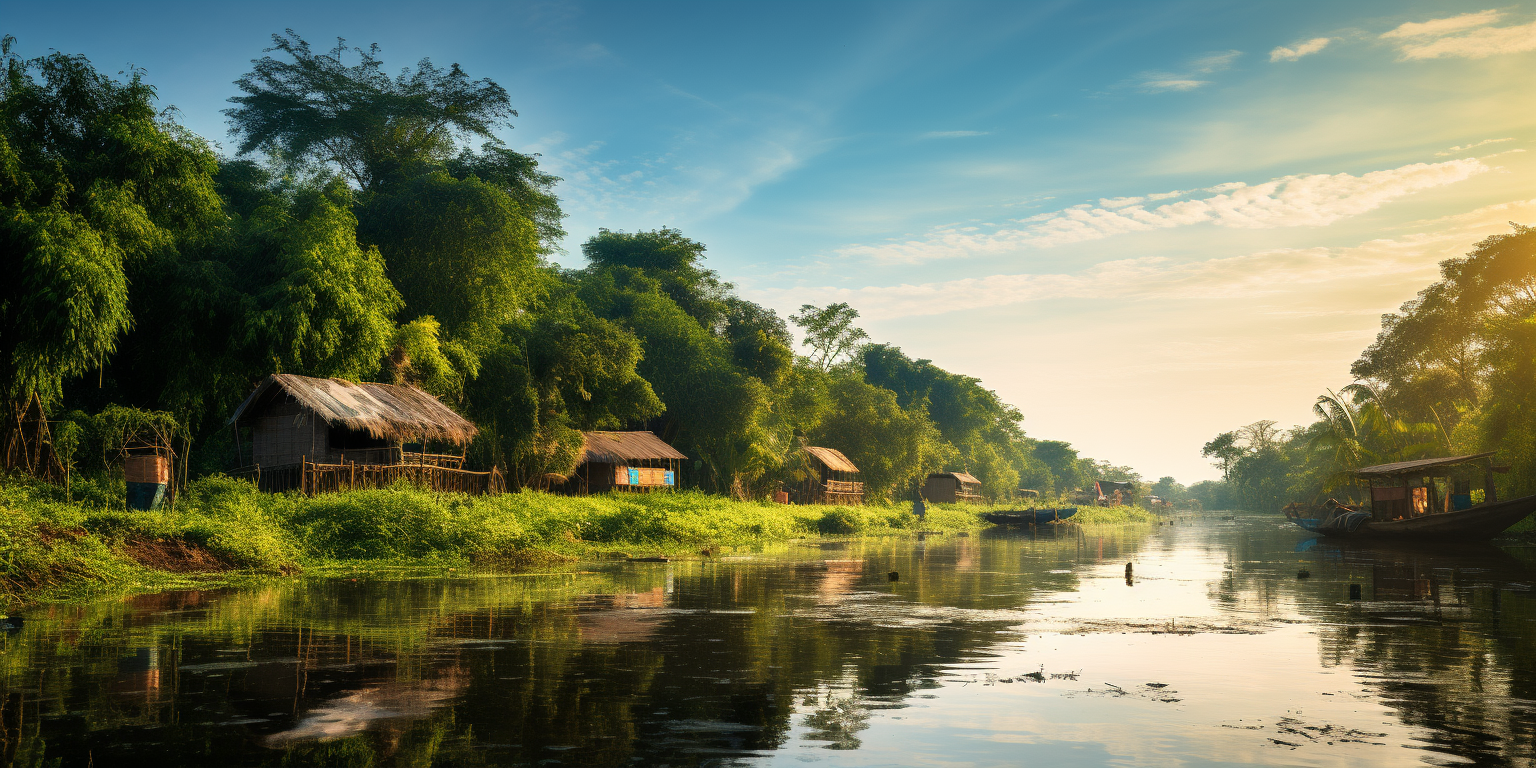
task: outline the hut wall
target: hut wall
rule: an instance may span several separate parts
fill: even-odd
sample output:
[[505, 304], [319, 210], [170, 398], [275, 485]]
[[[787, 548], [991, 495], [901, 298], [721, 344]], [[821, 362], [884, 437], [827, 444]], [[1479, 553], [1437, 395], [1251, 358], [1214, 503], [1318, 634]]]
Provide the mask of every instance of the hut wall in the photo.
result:
[[274, 403], [260, 413], [254, 420], [252, 432], [253, 463], [266, 467], [274, 467], [299, 464], [302, 459], [325, 462], [339, 461], [339, 454], [331, 458], [328, 443], [328, 428], [298, 402], [290, 401]]
[[942, 503], [952, 503], [957, 501], [960, 483], [956, 478], [949, 476], [931, 476], [925, 481], [922, 494], [924, 498], [931, 502]]

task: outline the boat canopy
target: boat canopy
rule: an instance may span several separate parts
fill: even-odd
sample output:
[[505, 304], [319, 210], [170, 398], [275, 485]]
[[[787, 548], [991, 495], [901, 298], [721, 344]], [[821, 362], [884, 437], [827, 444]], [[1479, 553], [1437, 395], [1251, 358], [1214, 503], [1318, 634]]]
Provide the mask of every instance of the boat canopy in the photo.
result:
[[1391, 463], [1367, 467], [1356, 470], [1356, 475], [1367, 476], [1387, 476], [1411, 473], [1421, 470], [1462, 464], [1493, 456], [1494, 452], [1449, 457], [1424, 459]]

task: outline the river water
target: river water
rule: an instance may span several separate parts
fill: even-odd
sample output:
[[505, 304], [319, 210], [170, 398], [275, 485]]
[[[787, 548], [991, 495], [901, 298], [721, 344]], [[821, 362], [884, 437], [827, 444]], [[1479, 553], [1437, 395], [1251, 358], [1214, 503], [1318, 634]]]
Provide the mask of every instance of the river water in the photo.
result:
[[298, 765], [830, 766], [1203, 765], [1536, 765], [1536, 551], [1519, 548], [1406, 549], [1339, 547], [1268, 517], [1217, 514], [1139, 529], [1023, 531], [810, 543], [749, 555], [670, 563], [592, 562], [573, 572], [517, 575], [358, 573], [356, 578], [296, 578], [241, 590], [181, 592], [34, 609], [0, 641], [0, 718], [5, 766]]

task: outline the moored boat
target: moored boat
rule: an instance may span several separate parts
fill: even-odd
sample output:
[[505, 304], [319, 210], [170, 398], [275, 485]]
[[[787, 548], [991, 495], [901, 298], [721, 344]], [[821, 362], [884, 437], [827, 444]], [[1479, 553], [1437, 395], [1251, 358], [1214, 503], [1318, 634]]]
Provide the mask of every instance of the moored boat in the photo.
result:
[[[1480, 541], [1497, 535], [1536, 511], [1536, 495], [1498, 501], [1492, 474], [1508, 469], [1491, 465], [1491, 453], [1400, 462], [1363, 468], [1353, 474], [1369, 485], [1371, 505], [1368, 511], [1335, 504], [1323, 518], [1287, 515], [1295, 524], [1309, 531], [1330, 537], [1387, 540], [1440, 541]], [[1484, 500], [1473, 504], [1469, 468], [1482, 468]]]
[[1077, 513], [1077, 507], [1021, 510], [983, 513], [981, 517], [996, 525], [1036, 525], [1062, 521]]

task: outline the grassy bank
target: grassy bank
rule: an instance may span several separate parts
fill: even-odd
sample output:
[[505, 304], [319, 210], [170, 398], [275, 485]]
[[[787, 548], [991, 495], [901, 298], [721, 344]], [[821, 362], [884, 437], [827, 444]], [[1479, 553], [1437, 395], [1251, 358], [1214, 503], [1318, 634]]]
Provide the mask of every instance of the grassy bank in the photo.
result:
[[[6, 599], [71, 597], [99, 591], [150, 591], [194, 584], [227, 583], [279, 574], [352, 567], [364, 562], [422, 566], [519, 568], [578, 558], [708, 554], [804, 537], [971, 530], [985, 525], [978, 516], [986, 507], [931, 504], [925, 521], [916, 521], [906, 504], [853, 507], [792, 506], [740, 501], [698, 493], [569, 497], [530, 491], [486, 498], [433, 493], [406, 486], [385, 490], [343, 492], [315, 497], [257, 493], [251, 485], [219, 476], [194, 482], [171, 509], [126, 512], [118, 488], [78, 483], [67, 499], [59, 487], [10, 481], [0, 485], [0, 588]], [[1144, 510], [1083, 508], [1075, 521], [1085, 524], [1142, 522], [1153, 517]]]

